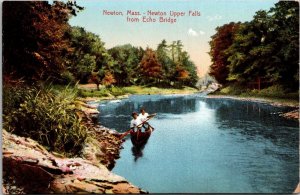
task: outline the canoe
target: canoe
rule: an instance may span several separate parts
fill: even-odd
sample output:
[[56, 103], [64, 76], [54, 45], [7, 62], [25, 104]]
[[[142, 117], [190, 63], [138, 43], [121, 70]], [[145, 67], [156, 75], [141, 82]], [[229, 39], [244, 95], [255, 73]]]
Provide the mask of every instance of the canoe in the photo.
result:
[[134, 132], [130, 132], [131, 136], [131, 141], [134, 146], [139, 147], [140, 147], [146, 144], [149, 138], [150, 137], [153, 130], [153, 129], [150, 125], [147, 130], [144, 132], [138, 132], [140, 133]]

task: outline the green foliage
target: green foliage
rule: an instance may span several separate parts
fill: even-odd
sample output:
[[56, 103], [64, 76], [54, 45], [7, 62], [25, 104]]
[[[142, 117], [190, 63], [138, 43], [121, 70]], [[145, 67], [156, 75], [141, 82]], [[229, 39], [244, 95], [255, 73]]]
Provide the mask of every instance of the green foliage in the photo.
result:
[[139, 72], [138, 68], [139, 64], [142, 59], [144, 52], [145, 51], [141, 48], [133, 47], [132, 45], [128, 44], [120, 46], [118, 46], [114, 47], [109, 50], [108, 51], [111, 56], [114, 60], [115, 62], [112, 67], [112, 71], [116, 80], [116, 85], [121, 86], [126, 86], [130, 85], [135, 84], [139, 76]]
[[281, 85], [276, 85], [260, 90], [255, 90], [257, 89], [247, 91], [242, 93], [241, 96], [248, 96], [261, 97], [276, 98], [293, 99], [298, 100], [299, 98], [299, 92], [290, 92], [287, 90]]
[[246, 89], [239, 85], [235, 84], [234, 85], [230, 85], [222, 89], [221, 89], [220, 93], [222, 94], [229, 95], [239, 95], [246, 91]]
[[210, 54], [212, 58], [211, 74], [221, 83], [225, 83], [229, 81], [245, 86], [245, 87], [257, 80], [261, 80], [272, 85], [281, 85], [288, 89], [297, 90], [299, 81], [299, 18], [299, 3], [292, 1], [279, 1], [275, 6], [268, 11], [261, 10], [256, 13], [251, 21], [239, 24], [238, 28], [233, 31], [227, 28], [231, 24], [227, 24], [217, 28], [217, 33], [213, 36], [210, 43], [212, 47]]
[[110, 91], [106, 88], [101, 88], [98, 90], [89, 90], [79, 89], [78, 92], [78, 96], [81, 97], [107, 97], [111, 96]]
[[31, 93], [32, 89], [28, 87], [20, 87], [7, 84], [4, 84], [3, 87], [3, 115], [9, 115], [15, 111], [16, 111], [19, 106], [27, 93]]
[[161, 40], [163, 41], [158, 45], [156, 52], [158, 61], [162, 67], [162, 77], [159, 86], [168, 87], [181, 87], [185, 85], [188, 86], [194, 87], [198, 81], [197, 70], [195, 65], [190, 59], [190, 57], [187, 52], [183, 50], [183, 45], [180, 40], [174, 41], [168, 46], [166, 40]]
[[[4, 113], [4, 128], [18, 135], [32, 138], [36, 140], [41, 144], [47, 146], [49, 150], [67, 154], [68, 155], [76, 155], [82, 149], [82, 145], [87, 137], [87, 127], [81, 124], [81, 120], [76, 113], [76, 107], [73, 103], [76, 97], [76, 92], [74, 89], [68, 88], [62, 91], [52, 90], [54, 89], [21, 88], [17, 90], [11, 90], [11, 88], [6, 88], [4, 91], [4, 97], [17, 97], [10, 99], [4, 98], [5, 105], [12, 105], [13, 109], [10, 111], [6, 110]], [[23, 93], [25, 89], [27, 93]]]
[[87, 83], [91, 75], [91, 71], [98, 72], [100, 78], [103, 78], [105, 76], [106, 72], [110, 71], [114, 63], [115, 63], [106, 49], [105, 50], [104, 44], [98, 35], [87, 31], [81, 27], [72, 27], [68, 32], [69, 40], [74, 50], [72, 54], [67, 57], [70, 62], [69, 69], [81, 83]]
[[213, 93], [215, 94], [224, 95], [231, 95], [245, 97], [252, 97], [280, 99], [293, 99], [298, 101], [299, 97], [299, 92], [291, 92], [288, 90], [283, 87], [285, 86], [279, 85], [274, 85], [261, 90], [253, 89], [251, 90], [243, 87], [243, 86], [237, 84], [233, 84], [223, 88], [218, 92]]
[[78, 96], [81, 97], [111, 97], [116, 96], [114, 97], [125, 95], [131, 92], [129, 89], [122, 87], [117, 87], [114, 86], [110, 87], [103, 87], [98, 90], [78, 89]]
[[65, 85], [70, 85], [68, 84], [74, 85], [76, 82], [76, 80], [72, 73], [68, 71], [65, 71], [61, 73], [61, 77], [58, 81], [57, 83]]
[[114, 96], [119, 96], [127, 94], [126, 90], [123, 88], [115, 87], [111, 87], [110, 89], [110, 93]]
[[272, 97], [285, 97], [286, 94], [285, 91], [284, 87], [279, 85], [275, 85], [261, 90], [253, 90], [253, 93], [257, 93], [259, 96]]

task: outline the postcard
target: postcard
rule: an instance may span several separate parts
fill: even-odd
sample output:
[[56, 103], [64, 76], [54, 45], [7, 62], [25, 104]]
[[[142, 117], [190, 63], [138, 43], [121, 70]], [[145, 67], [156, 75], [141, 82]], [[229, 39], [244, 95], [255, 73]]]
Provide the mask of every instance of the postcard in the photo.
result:
[[2, 145], [3, 157], [2, 194], [13, 194], [138, 193], [282, 193], [300, 193], [299, 174], [299, 1], [253, 0], [104, 0], [83, 1], [66, 0], [62, 1], [3, 1], [2, 6]]

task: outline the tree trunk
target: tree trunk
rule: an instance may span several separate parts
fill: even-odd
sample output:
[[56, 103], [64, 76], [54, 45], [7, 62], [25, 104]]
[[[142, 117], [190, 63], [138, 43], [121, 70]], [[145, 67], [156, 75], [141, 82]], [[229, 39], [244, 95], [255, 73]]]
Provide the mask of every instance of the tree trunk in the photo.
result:
[[261, 87], [261, 78], [259, 76], [257, 79], [258, 90], [260, 91]]

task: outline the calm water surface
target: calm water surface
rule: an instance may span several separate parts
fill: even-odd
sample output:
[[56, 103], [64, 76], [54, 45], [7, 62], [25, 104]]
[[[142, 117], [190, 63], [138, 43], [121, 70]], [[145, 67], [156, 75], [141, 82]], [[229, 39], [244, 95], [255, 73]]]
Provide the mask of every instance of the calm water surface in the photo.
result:
[[155, 129], [143, 150], [135, 151], [129, 138], [126, 140], [121, 151], [121, 157], [117, 162], [113, 172], [122, 176], [135, 185], [151, 192], [204, 192], [208, 193], [219, 192], [242, 192], [289, 193], [294, 191], [299, 179], [299, 133], [298, 122], [284, 119], [278, 115], [282, 112], [289, 111], [289, 108], [279, 108], [264, 104], [225, 99], [208, 99], [197, 95], [179, 96], [143, 95], [139, 96], [132, 96], [128, 99], [103, 102], [99, 105], [100, 114], [99, 122], [104, 125], [120, 132], [127, 130], [131, 119], [130, 115], [132, 111], [138, 111], [141, 106], [145, 107], [148, 112], [159, 114], [149, 122]]

